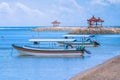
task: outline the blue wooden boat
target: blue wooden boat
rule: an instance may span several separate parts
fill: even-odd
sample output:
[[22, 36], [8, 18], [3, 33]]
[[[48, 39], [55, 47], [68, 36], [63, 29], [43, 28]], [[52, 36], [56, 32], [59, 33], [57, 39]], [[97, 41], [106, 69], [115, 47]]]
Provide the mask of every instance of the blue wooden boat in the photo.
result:
[[[27, 56], [32, 56], [47, 57], [79, 57], [83, 55], [84, 51], [80, 49], [73, 47], [75, 48], [63, 47], [57, 48], [53, 47], [55, 48], [52, 47], [48, 48], [50, 47], [43, 47], [45, 48], [40, 47], [26, 46], [27, 45], [19, 46], [14, 44], [12, 45], [20, 54], [20, 55], [24, 56], [29, 55]], [[51, 43], [56, 42], [66, 42], [67, 43], [75, 41], [75, 39], [31, 39], [28, 41], [35, 42], [48, 42], [50, 43], [53, 42]], [[54, 46], [53, 44], [52, 46]]]
[[94, 35], [64, 35], [62, 36], [66, 39], [75, 39], [75, 41], [71, 42], [65, 42], [59, 41], [59, 44], [67, 44], [67, 43], [72, 45], [73, 46], [79, 45], [90, 46], [95, 46], [95, 47], [100, 45], [96, 40]]

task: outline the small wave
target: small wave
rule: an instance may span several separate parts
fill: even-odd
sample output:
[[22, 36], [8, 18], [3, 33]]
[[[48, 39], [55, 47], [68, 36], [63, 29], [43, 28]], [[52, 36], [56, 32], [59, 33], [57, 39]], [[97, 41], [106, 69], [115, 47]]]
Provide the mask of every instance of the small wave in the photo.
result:
[[[11, 30], [23, 29], [32, 29], [37, 27], [39, 26], [26, 26], [28, 27], [25, 26], [21, 27], [23, 26], [19, 27], [0, 27], [0, 30], [9, 30], [13, 29]], [[38, 27], [43, 27], [43, 28], [48, 26], [40, 26]]]
[[1, 47], [0, 50], [8, 50], [12, 49], [12, 47]]
[[0, 30], [26, 30], [27, 28], [27, 30], [35, 28], [36, 27], [0, 27]]
[[0, 28], [0, 30], [22, 30], [29, 29], [33, 29], [31, 28]]
[[103, 35], [100, 37], [110, 37], [111, 38], [113, 37], [116, 38], [114, 37], [118, 38], [116, 37], [120, 38], [120, 35]]

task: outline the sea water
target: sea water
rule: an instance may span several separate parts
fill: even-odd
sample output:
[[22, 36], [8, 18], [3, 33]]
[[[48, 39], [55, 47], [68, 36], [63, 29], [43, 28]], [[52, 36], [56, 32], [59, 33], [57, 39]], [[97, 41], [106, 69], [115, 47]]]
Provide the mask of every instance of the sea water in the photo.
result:
[[35, 38], [63, 38], [62, 34], [63, 35], [68, 33], [68, 31], [55, 31], [47, 32], [49, 31], [43, 32], [34, 32], [31, 30], [35, 27], [0, 27], [0, 80], [68, 80], [72, 77], [81, 72], [96, 66], [97, 65], [102, 63], [111, 58], [115, 56], [120, 55], [120, 35], [116, 34], [112, 35], [105, 34], [107, 35], [96, 35], [96, 40], [101, 43], [99, 47], [86, 47], [87, 50], [91, 51], [92, 54], [85, 54], [84, 57], [74, 58], [48, 58], [30, 57], [19, 57], [19, 53], [14, 49], [13, 49], [11, 45], [14, 44], [27, 45], [31, 44], [28, 40], [28, 39]]

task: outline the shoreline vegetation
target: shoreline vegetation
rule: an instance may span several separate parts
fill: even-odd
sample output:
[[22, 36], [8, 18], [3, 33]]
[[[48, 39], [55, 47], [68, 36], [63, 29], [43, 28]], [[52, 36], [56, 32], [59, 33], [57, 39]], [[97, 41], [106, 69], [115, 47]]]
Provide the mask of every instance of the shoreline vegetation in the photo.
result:
[[69, 80], [120, 80], [120, 55], [118, 56], [113, 58], [105, 62], [104, 63], [97, 66], [84, 72], [80, 73], [74, 77], [73, 77]]
[[69, 34], [120, 34], [120, 28], [105, 28], [103, 27], [99, 28], [95, 28], [81, 27], [51, 27], [47, 28], [35, 28], [31, 31], [70, 31]]

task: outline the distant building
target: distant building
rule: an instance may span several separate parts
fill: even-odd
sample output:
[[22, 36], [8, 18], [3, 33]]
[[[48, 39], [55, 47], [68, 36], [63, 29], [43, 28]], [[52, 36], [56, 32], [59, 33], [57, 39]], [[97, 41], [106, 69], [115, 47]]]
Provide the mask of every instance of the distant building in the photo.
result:
[[87, 20], [88, 22], [88, 26], [89, 24], [88, 28], [99, 28], [103, 27], [102, 24], [102, 23], [105, 21], [100, 18], [101, 17], [95, 18], [93, 15], [91, 18]]
[[52, 22], [53, 26], [54, 27], [58, 27], [60, 23], [61, 22], [59, 22], [56, 20]]

